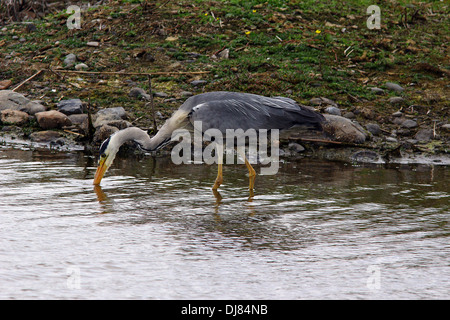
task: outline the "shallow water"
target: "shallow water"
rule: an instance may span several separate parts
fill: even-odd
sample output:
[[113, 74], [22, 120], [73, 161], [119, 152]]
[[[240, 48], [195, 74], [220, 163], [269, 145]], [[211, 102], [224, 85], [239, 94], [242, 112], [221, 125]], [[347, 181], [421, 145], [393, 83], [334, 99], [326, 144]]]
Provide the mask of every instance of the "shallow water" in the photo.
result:
[[217, 196], [210, 190], [216, 175], [216, 166], [196, 165], [174, 165], [166, 158], [117, 159], [98, 189], [92, 186], [96, 160], [78, 152], [52, 153], [48, 151], [15, 150], [7, 146], [0, 146], [0, 299], [323, 299], [450, 299], [449, 186], [450, 169], [446, 166], [380, 165], [353, 165], [336, 162], [301, 160], [280, 163], [279, 174], [272, 176], [257, 176], [254, 197], [249, 196], [245, 166], [236, 165], [224, 167], [224, 182]]

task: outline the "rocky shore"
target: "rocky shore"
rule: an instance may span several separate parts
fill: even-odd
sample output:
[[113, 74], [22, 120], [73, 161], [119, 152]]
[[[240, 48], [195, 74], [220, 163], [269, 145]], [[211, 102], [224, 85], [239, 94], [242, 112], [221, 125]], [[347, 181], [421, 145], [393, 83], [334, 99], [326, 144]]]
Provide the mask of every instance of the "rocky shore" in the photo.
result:
[[[370, 112], [370, 110], [359, 110], [343, 112], [337, 103], [328, 98], [320, 97], [310, 99], [310, 105], [323, 113], [326, 119], [323, 132], [308, 131], [304, 129], [292, 130], [281, 136], [281, 145], [280, 156], [289, 158], [310, 157], [341, 161], [375, 163], [399, 162], [441, 164], [450, 164], [448, 155], [450, 123], [435, 122], [434, 128], [422, 128], [417, 121], [401, 111], [396, 112], [390, 117], [389, 131], [375, 121], [369, 121], [363, 125], [356, 121], [354, 112]], [[10, 141], [15, 138], [54, 148], [73, 146], [95, 155], [100, 144], [114, 132], [132, 126], [133, 122], [129, 114], [123, 107], [103, 108], [96, 110], [80, 99], [64, 99], [53, 105], [48, 105], [42, 101], [29, 99], [23, 94], [8, 90], [0, 90], [0, 140], [4, 137], [8, 137]], [[150, 100], [150, 95], [140, 88], [134, 87], [129, 92], [130, 99], [141, 100]], [[403, 89], [398, 85], [389, 83], [385, 86], [390, 90], [398, 91]], [[167, 98], [164, 93], [153, 93], [154, 97]], [[389, 98], [390, 103], [400, 103], [401, 98], [396, 99]], [[378, 92], [384, 89], [370, 88]], [[136, 152], [133, 148], [126, 150]]]

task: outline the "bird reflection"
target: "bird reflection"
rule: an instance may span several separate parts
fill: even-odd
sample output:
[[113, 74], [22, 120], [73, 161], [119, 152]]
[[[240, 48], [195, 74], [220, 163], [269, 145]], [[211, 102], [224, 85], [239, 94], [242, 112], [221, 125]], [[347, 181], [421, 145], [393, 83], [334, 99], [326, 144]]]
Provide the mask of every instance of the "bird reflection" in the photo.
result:
[[96, 193], [97, 199], [102, 209], [102, 213], [101, 211], [100, 214], [112, 213], [112, 208], [111, 206], [112, 202], [104, 192], [101, 187], [100, 185], [96, 185], [95, 187], [94, 185], [94, 192]]

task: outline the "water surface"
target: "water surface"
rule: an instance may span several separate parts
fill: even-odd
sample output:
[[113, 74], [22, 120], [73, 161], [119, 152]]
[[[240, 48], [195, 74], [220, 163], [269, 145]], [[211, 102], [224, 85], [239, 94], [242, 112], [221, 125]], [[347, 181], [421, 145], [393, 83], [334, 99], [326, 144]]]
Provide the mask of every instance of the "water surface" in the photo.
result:
[[449, 168], [445, 166], [405, 165], [358, 165], [300, 159], [281, 163], [279, 173], [273, 176], [257, 176], [254, 197], [249, 196], [245, 165], [224, 166], [224, 182], [218, 195], [210, 191], [216, 175], [216, 166], [198, 165], [173, 165], [168, 158], [118, 158], [98, 189], [91, 186], [96, 164], [95, 159], [78, 152], [58, 152], [22, 150], [1, 146], [0, 154], [0, 299], [383, 299], [450, 299]]

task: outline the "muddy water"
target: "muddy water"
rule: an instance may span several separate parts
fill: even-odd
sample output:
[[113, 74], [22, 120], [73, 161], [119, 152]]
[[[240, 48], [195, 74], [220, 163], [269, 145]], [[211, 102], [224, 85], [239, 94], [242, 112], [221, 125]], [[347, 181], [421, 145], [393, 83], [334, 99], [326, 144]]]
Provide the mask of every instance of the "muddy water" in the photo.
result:
[[210, 189], [216, 174], [215, 166], [197, 165], [174, 165], [167, 158], [118, 159], [102, 182], [102, 187], [94, 189], [92, 183], [96, 160], [77, 152], [53, 153], [47, 151], [15, 150], [2, 145], [0, 154], [0, 299], [7, 299], [286, 299], [449, 299], [450, 293], [449, 166], [361, 165], [303, 160], [282, 162], [277, 176], [257, 176], [255, 196], [249, 197], [245, 166], [226, 166], [224, 183], [219, 194], [214, 195]]

